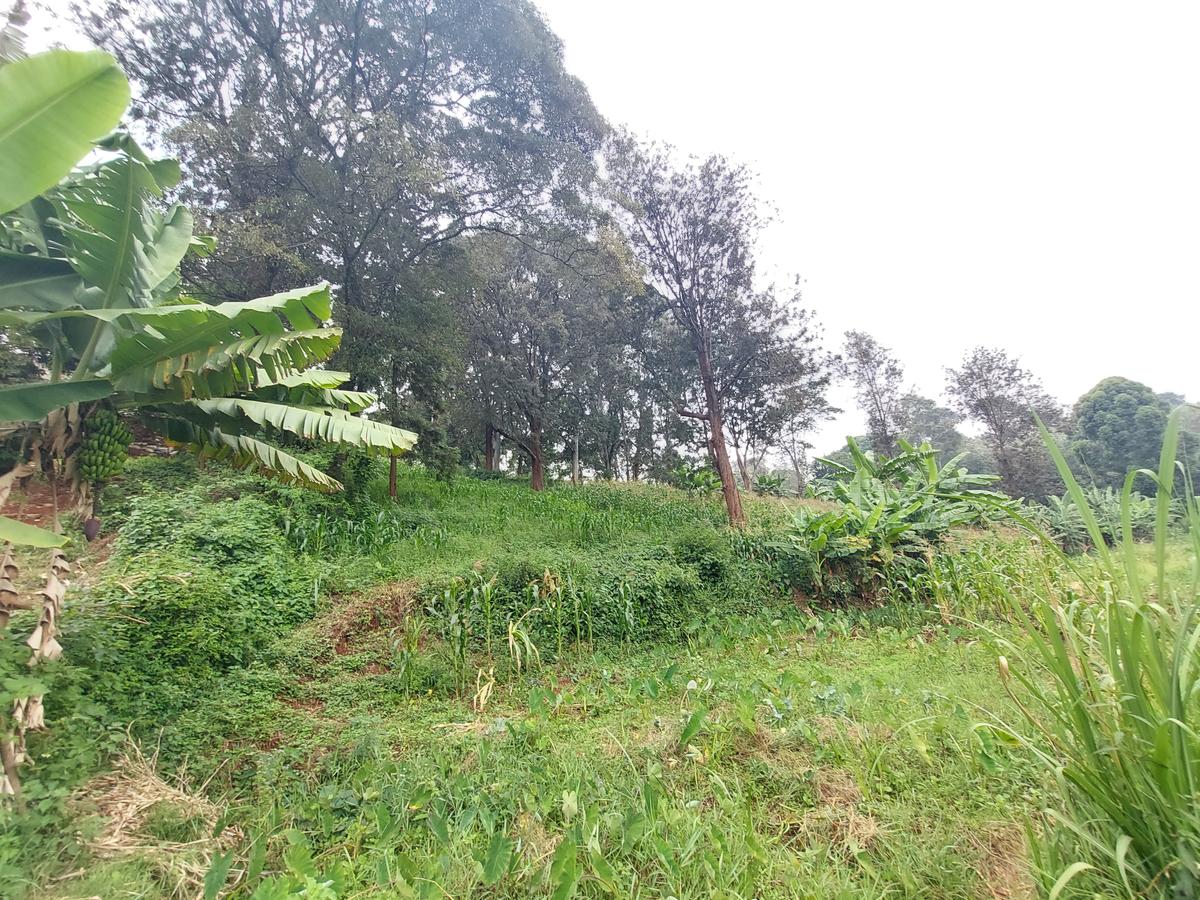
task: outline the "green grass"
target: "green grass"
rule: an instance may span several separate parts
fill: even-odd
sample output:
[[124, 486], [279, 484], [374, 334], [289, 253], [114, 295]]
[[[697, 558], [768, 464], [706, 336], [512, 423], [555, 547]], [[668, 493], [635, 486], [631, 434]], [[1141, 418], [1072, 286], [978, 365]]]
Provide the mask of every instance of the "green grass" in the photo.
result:
[[[404, 883], [426, 896], [543, 896], [554, 889], [553, 850], [574, 844], [579, 895], [664, 897], [979, 896], [1022, 873], [1021, 822], [1039, 804], [1038, 781], [1030, 765], [1001, 755], [991, 768], [981, 765], [973, 730], [981, 706], [995, 707], [999, 693], [993, 652], [987, 644], [947, 626], [904, 629], [834, 616], [801, 628], [761, 622], [682, 647], [583, 655], [499, 684], [482, 710], [437, 688], [408, 697], [398, 687], [385, 631], [368, 630], [336, 648], [324, 620], [298, 631], [280, 649], [282, 670], [307, 662], [300, 673], [264, 686], [261, 681], [222, 692], [215, 701], [227, 709], [254, 708], [205, 765], [226, 761], [211, 785], [249, 834], [268, 837], [271, 861], [297, 887], [306, 871], [337, 884], [340, 897], [404, 895]], [[495, 833], [512, 843], [505, 876], [489, 887], [482, 866]], [[705, 711], [686, 743], [680, 734], [699, 709]], [[426, 671], [436, 672], [442, 663], [433, 652]]]
[[[1176, 450], [1182, 408], [1169, 418], [1158, 473], [1152, 575], [1146, 572], [1144, 550], [1132, 541], [1132, 472], [1121, 497], [1123, 540], [1111, 551], [1106, 548], [1096, 518], [1064, 458], [1044, 435], [1098, 552], [1098, 562], [1077, 587], [1064, 595], [1042, 594], [1025, 608], [1013, 607], [1031, 638], [1028, 647], [1011, 646], [1012, 664], [1003, 667], [1021, 688], [1013, 694], [1028, 725], [1022, 732], [1000, 725], [995, 734], [1016, 740], [1055, 779], [1056, 795], [1046, 814], [1047, 826], [1029, 833], [1034, 868], [1047, 896], [1195, 896], [1200, 888], [1200, 818], [1196, 811], [1197, 785], [1200, 781], [1200, 738], [1195, 727], [1200, 714], [1200, 682], [1196, 666], [1200, 635], [1200, 571], [1194, 566], [1200, 549], [1200, 511], [1185, 479], [1177, 479]], [[1183, 480], [1181, 528], [1169, 528], [1173, 486]], [[1187, 543], [1171, 548], [1172, 532]]]
[[[396, 507], [369, 495], [350, 507], [217, 468], [198, 474], [185, 463], [154, 461], [134, 464], [123, 489], [106, 496], [109, 526], [123, 528], [112, 559], [90, 569], [64, 622], [67, 659], [51, 688], [50, 734], [35, 741], [38, 772], [30, 791], [41, 813], [0, 838], [0, 885], [15, 896], [169, 896], [174, 881], [158, 850], [137, 859], [98, 860], [74, 834], [79, 818], [63, 801], [120, 741], [129, 717], [143, 746], [160, 748], [164, 775], [180, 773], [224, 810], [230, 884], [239, 897], [834, 897], [849, 896], [982, 897], [1030, 889], [1023, 827], [1049, 804], [1053, 783], [1030, 756], [982, 736], [978, 723], [1019, 717], [996, 672], [997, 642], [1028, 643], [996, 610], [1036, 589], [1066, 590], [1077, 574], [1050, 564], [1027, 540], [976, 535], [942, 554], [928, 574], [931, 603], [811, 613], [793, 604], [769, 548], [789, 514], [781, 502], [753, 501], [747, 538], [723, 531], [719, 504], [659, 487], [598, 485], [533, 494], [522, 484], [461, 478], [450, 485], [404, 470]], [[465, 656], [454, 654], [442, 596], [447, 589], [470, 593], [475, 571], [498, 578], [490, 658], [480, 609], [469, 612]], [[142, 831], [151, 845], [186, 833], [187, 816], [160, 809]], [[563, 590], [564, 613], [555, 618], [553, 589], [531, 597], [509, 588], [542, 577], [546, 567]], [[540, 657], [509, 655], [507, 626], [525, 625]], [[570, 597], [586, 596], [594, 620], [576, 630]], [[417, 653], [402, 653], [406, 623], [422, 622]], [[635, 605], [635, 627], [626, 632], [614, 612]], [[317, 597], [318, 616], [296, 625]]]

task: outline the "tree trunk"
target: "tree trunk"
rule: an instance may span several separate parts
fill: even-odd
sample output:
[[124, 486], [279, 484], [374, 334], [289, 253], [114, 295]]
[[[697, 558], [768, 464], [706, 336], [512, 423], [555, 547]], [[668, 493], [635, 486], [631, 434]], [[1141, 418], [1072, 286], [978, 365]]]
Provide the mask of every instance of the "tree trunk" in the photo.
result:
[[497, 453], [495, 428], [490, 421], [485, 425], [484, 444], [484, 471], [491, 472], [495, 471]]
[[573, 440], [572, 477], [572, 484], [578, 486], [581, 480], [579, 452], [579, 439], [578, 430], [576, 429]]
[[632, 481], [640, 481], [652, 451], [654, 418], [652, 405], [639, 400], [638, 423], [635, 440], [635, 448], [631, 463], [630, 475]]
[[734, 446], [734, 456], [737, 463], [743, 487], [748, 492], [752, 490], [752, 485], [747, 460], [747, 456], [736, 443]]
[[995, 448], [994, 453], [996, 460], [998, 473], [1001, 477], [1000, 484], [1002, 490], [1014, 497], [1018, 495], [1016, 481], [1017, 468], [1014, 462], [1012, 450], [1007, 444], [998, 442]]
[[736, 480], [729, 458], [723, 428], [722, 408], [706, 347], [698, 346], [698, 360], [702, 382], [708, 407], [708, 419], [710, 435], [709, 448], [721, 479], [722, 488], [730, 524], [736, 527], [744, 526], [746, 521]]
[[389, 485], [388, 492], [390, 498], [395, 499], [397, 495], [397, 457], [393, 454], [389, 460]]
[[544, 457], [542, 447], [540, 429], [530, 433], [529, 450], [531, 471], [530, 476], [530, 486], [533, 491], [542, 491], [545, 487], [544, 472]]

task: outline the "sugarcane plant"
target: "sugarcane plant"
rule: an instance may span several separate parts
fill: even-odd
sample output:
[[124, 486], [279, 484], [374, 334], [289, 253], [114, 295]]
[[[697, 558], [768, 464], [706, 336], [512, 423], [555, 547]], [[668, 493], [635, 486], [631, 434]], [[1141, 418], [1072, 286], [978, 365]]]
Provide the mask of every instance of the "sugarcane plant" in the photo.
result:
[[[65, 482], [75, 511], [90, 519], [97, 485], [120, 471], [132, 436], [129, 421], [134, 416], [172, 445], [324, 491], [341, 490], [340, 482], [272, 443], [282, 435], [335, 443], [393, 456], [413, 447], [415, 434], [364, 417], [375, 396], [341, 388], [349, 375], [317, 368], [339, 347], [341, 329], [329, 326], [333, 301], [328, 283], [304, 287], [249, 301], [210, 304], [186, 292], [178, 267], [186, 254], [211, 252], [212, 240], [195, 235], [189, 210], [162, 198], [182, 177], [177, 160], [152, 158], [119, 126], [131, 96], [128, 81], [113, 57], [105, 53], [56, 50], [0, 63], [0, 327], [21, 330], [46, 359], [40, 379], [0, 387], [0, 439], [17, 450], [17, 462], [0, 477], [0, 512], [17, 482], [45, 474], [55, 494]], [[59, 549], [64, 542], [57, 513], [52, 531], [0, 516], [0, 542], [55, 549], [35, 631], [29, 638], [32, 666], [61, 652], [55, 637], [68, 563]], [[41, 698], [32, 687], [0, 725], [5, 794], [19, 792], [16, 775], [26, 729], [41, 727]], [[0, 620], [23, 604], [7, 575], [0, 582]]]

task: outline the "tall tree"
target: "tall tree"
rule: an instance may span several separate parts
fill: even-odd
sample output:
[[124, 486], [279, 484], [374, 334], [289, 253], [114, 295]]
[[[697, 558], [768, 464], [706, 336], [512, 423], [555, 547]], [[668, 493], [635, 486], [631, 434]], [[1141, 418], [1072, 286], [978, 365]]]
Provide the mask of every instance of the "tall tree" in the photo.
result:
[[1063, 409], [1043, 388], [1039, 380], [1001, 349], [977, 347], [966, 355], [960, 367], [947, 369], [947, 392], [954, 406], [964, 417], [979, 422], [984, 428], [983, 439], [995, 457], [1002, 488], [1012, 496], [1042, 498], [1056, 486], [1057, 478], [1038, 434], [1035, 414], [1051, 429], [1061, 426], [1064, 420]]
[[464, 326], [468, 332], [468, 363], [477, 384], [484, 420], [494, 431], [520, 448], [529, 462], [531, 488], [543, 489], [548, 451], [546, 438], [568, 415], [574, 387], [586, 379], [614, 331], [618, 303], [626, 299], [618, 260], [611, 255], [607, 278], [596, 272], [582, 273], [506, 237], [480, 236], [472, 241], [470, 251], [478, 281], [468, 295]]
[[475, 229], [514, 234], [552, 254], [567, 255], [547, 229], [575, 217], [580, 197], [594, 178], [594, 154], [606, 129], [583, 85], [563, 68], [561, 44], [528, 0], [178, 0], [114, 2], [99, 5], [76, 2], [75, 11], [86, 33], [136, 73], [144, 125], [177, 147], [190, 169], [182, 191], [208, 213], [201, 227], [219, 236], [218, 250], [185, 273], [213, 299], [242, 299], [324, 278], [340, 286], [345, 340], [338, 362], [353, 369], [356, 387], [379, 387], [386, 396], [412, 395], [436, 418], [434, 394], [445, 387], [454, 358], [431, 334], [451, 339], [447, 329], [412, 328], [413, 320], [442, 322], [457, 293], [419, 270], [444, 268], [446, 246]]
[[1070, 446], [1074, 457], [1092, 480], [1099, 484], [1120, 487], [1129, 471], [1140, 468], [1156, 469], [1171, 405], [1144, 384], [1120, 377], [1110, 377], [1103, 380], [1080, 398], [1074, 409], [1074, 425]]
[[696, 408], [685, 406], [680, 398], [672, 398], [677, 414], [705, 424], [709, 450], [720, 478], [730, 524], [741, 526], [746, 520], [726, 441], [722, 384], [729, 381], [740, 361], [723, 356], [719, 338], [721, 331], [744, 314], [755, 298], [753, 244], [761, 223], [747, 170], [717, 155], [679, 168], [673, 163], [670, 149], [654, 145], [640, 145], [626, 137], [616, 142], [612, 159], [612, 187], [635, 249], [653, 289], [648, 298], [655, 308], [672, 315], [688, 345], [695, 362], [699, 400]]
[[965, 436], [956, 429], [962, 420], [962, 415], [952, 409], [940, 405], [931, 399], [910, 391], [901, 398], [898, 405], [898, 422], [901, 434], [908, 442], [917, 445], [927, 442], [939, 452], [939, 457], [943, 460], [960, 452], [964, 446]]
[[866, 418], [871, 445], [875, 452], [887, 456], [893, 456], [897, 449], [897, 441], [901, 434], [901, 393], [903, 386], [903, 368], [891, 351], [866, 332], [852, 330], [846, 332], [840, 371], [854, 385], [857, 401]]
[[770, 291], [755, 298], [740, 314], [724, 322], [719, 332], [720, 357], [733, 363], [722, 368], [721, 392], [726, 402], [725, 421], [744, 488], [749, 491], [768, 451], [778, 448], [784, 429], [812, 428], [832, 411], [825, 396], [832, 374], [832, 360], [821, 349], [811, 313], [797, 308], [798, 295], [788, 304], [780, 304]]

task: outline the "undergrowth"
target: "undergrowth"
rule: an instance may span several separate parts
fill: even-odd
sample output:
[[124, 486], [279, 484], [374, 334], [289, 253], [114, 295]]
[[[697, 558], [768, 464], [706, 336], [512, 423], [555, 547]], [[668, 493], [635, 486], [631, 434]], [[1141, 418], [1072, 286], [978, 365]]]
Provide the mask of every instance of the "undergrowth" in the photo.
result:
[[[98, 864], [68, 796], [132, 738], [155, 748], [161, 768], [205, 788], [245, 840], [213, 857], [208, 881], [254, 897], [610, 895], [647, 896], [977, 895], [982, 886], [1021, 870], [1020, 821], [1042, 788], [1033, 767], [993, 749], [983, 765], [975, 723], [980, 706], [1001, 700], [989, 653], [971, 620], [996, 617], [1012, 597], [1062, 578], [1034, 544], [991, 532], [964, 532], [943, 542], [927, 565], [878, 582], [868, 602], [796, 592], [802, 547], [791, 534], [792, 511], [776, 498], [749, 499], [750, 528], [728, 532], [717, 499], [662, 486], [597, 484], [532, 493], [523, 484], [461, 477], [447, 483], [403, 466], [393, 502], [381, 466], [359, 465], [351, 494], [324, 498], [218, 466], [200, 470], [183, 460], [138, 459], [102, 499], [107, 558], [71, 593], [63, 627], [64, 661], [46, 669], [49, 731], [35, 737], [27, 790], [35, 811], [0, 834], [0, 894], [111, 896], [134, 886], [148, 896], [166, 895], [160, 867], [122, 858]], [[83, 867], [88, 879], [46, 891], [47, 879]]]

